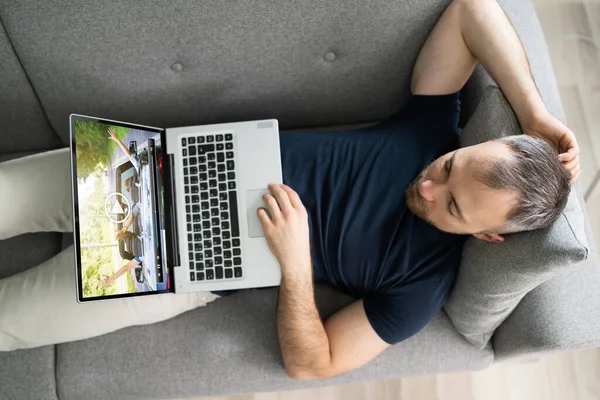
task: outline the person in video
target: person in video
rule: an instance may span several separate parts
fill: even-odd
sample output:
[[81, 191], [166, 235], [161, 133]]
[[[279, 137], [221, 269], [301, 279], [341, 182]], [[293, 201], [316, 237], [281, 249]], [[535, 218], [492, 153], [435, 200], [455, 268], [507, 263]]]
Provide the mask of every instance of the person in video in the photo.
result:
[[[133, 206], [126, 221], [124, 222], [123, 227], [116, 232], [115, 237], [119, 244], [119, 252], [121, 257], [128, 262], [113, 274], [105, 277], [99, 281], [99, 286], [107, 286], [120, 277], [143, 263], [143, 255], [135, 255], [130, 251], [126, 250], [126, 247], [132, 248], [135, 240], [140, 240], [140, 234], [143, 230], [142, 224], [140, 219], [141, 207], [141, 203], [137, 202]], [[140, 186], [139, 179], [140, 170], [141, 166], [139, 157], [130, 150], [118, 137], [114, 128], [110, 126], [107, 130], [110, 140], [114, 141], [128, 158], [136, 172], [134, 176], [126, 179], [124, 183], [125, 190], [131, 194], [132, 188]], [[129, 207], [124, 202], [120, 204], [127, 215]], [[135, 222], [135, 230], [138, 234], [129, 231], [129, 227]], [[126, 246], [127, 243], [131, 246]]]
[[[100, 286], [107, 286], [127, 272], [143, 263], [143, 255], [136, 255], [132, 253], [133, 247], [134, 247], [133, 243], [140, 240], [140, 236], [135, 232], [141, 232], [141, 220], [140, 215], [141, 207], [140, 203], [136, 203], [131, 209], [128, 216], [121, 229], [117, 230], [115, 236], [116, 240], [119, 241], [119, 248], [120, 256], [125, 260], [129, 261], [113, 274], [110, 276], [106, 276], [98, 282]], [[121, 202], [121, 206], [126, 214], [127, 214], [129, 207], [125, 204]], [[128, 229], [135, 223], [135, 227], [134, 232], [132, 232]], [[125, 249], [128, 247], [129, 251]]]
[[135, 177], [131, 176], [133, 177], [127, 178], [124, 182], [125, 190], [129, 193], [131, 193], [132, 186], [134, 186], [139, 187], [139, 183], [136, 183]]
[[134, 227], [134, 231], [139, 234], [142, 230], [142, 224], [140, 215], [141, 213], [141, 204], [138, 202], [136, 202], [129, 213], [129, 208], [126, 203], [121, 203], [121, 206], [125, 214], [125, 215], [129, 214], [126, 220], [125, 220], [121, 229], [117, 230], [116, 235], [116, 239], [119, 240], [124, 237], [125, 233], [132, 233], [128, 231], [131, 226], [135, 223]]
[[98, 281], [100, 286], [106, 286], [111, 284], [112, 282], [136, 267], [143, 264], [143, 257], [138, 257], [134, 256], [134, 258], [130, 260], [116, 272], [110, 276], [105, 276], [102, 280]]
[[[114, 128], [110, 126], [107, 130], [109, 135], [109, 139], [115, 142], [119, 147], [126, 155], [136, 171], [138, 177], [140, 173], [140, 168], [141, 166], [139, 157], [135, 154], [132, 153], [118, 137]], [[135, 183], [138, 185], [140, 183]]]

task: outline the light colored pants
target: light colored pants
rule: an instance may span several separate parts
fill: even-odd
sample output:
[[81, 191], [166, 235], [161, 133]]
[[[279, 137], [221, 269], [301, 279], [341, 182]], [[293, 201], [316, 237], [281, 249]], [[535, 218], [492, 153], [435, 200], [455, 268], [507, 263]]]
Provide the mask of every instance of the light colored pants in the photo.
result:
[[[127, 326], [149, 324], [170, 318], [214, 300], [219, 297], [207, 292], [184, 294], [165, 294], [122, 299], [116, 299], [80, 304], [76, 298], [76, 284], [73, 247], [72, 246], [36, 267], [13, 276], [0, 280], [0, 351], [14, 350], [83, 339], [104, 334]], [[73, 228], [70, 167], [70, 154], [68, 148], [0, 163], [0, 240], [31, 232], [71, 232]]]

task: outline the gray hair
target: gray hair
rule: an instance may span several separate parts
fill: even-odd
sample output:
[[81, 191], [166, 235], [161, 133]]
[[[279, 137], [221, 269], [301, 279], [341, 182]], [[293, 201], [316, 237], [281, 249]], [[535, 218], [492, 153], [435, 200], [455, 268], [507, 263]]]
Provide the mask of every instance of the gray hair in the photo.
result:
[[487, 186], [493, 189], [516, 191], [519, 195], [514, 207], [509, 213], [508, 220], [498, 233], [510, 233], [533, 230], [550, 226], [561, 214], [566, 205], [570, 189], [570, 174], [559, 159], [556, 151], [542, 139], [527, 135], [516, 135], [502, 138], [496, 140], [507, 145], [512, 151], [510, 158], [489, 158], [486, 167], [478, 175], [479, 180]]

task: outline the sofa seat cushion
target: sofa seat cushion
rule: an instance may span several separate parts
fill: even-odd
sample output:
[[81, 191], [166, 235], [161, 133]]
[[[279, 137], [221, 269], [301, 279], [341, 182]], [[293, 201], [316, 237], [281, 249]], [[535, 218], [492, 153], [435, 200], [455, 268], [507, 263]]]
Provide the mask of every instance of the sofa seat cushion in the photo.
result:
[[0, 399], [7, 400], [35, 399], [38, 400], [58, 400], [57, 396], [55, 376], [55, 346], [46, 346], [28, 350], [21, 350], [10, 352], [0, 352]]
[[[277, 289], [272, 288], [265, 290], [247, 290], [219, 299], [208, 305], [159, 324], [129, 328], [96, 338], [57, 346], [57, 371], [58, 389], [61, 399], [77, 399], [78, 394], [85, 393], [87, 400], [114, 398], [123, 399], [158, 399], [209, 396], [266, 391], [295, 389], [389, 379], [401, 376], [483, 368], [492, 362], [493, 354], [490, 346], [482, 350], [475, 349], [454, 329], [445, 313], [441, 312], [417, 335], [390, 348], [367, 365], [355, 371], [328, 380], [308, 382], [290, 380], [285, 374], [279, 348], [276, 330], [276, 309]], [[328, 287], [317, 286], [316, 297], [323, 318], [354, 300]]]

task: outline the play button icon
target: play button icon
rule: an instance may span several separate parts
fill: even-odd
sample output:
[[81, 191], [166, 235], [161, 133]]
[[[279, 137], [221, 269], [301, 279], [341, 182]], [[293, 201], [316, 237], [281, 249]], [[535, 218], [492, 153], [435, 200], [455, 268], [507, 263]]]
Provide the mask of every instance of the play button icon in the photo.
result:
[[[127, 197], [120, 193], [115, 192], [108, 195], [105, 200], [104, 207], [104, 211], [106, 216], [113, 222], [118, 224], [124, 222], [129, 216], [130, 211], [131, 207], [130, 203]], [[126, 210], [123, 209], [122, 203], [126, 205]]]
[[113, 206], [110, 212], [110, 214], [125, 214], [125, 213], [121, 205], [118, 201], [115, 201]]

